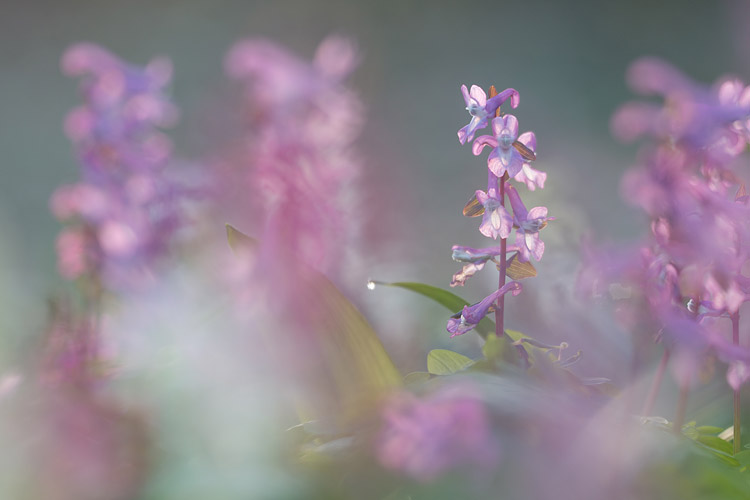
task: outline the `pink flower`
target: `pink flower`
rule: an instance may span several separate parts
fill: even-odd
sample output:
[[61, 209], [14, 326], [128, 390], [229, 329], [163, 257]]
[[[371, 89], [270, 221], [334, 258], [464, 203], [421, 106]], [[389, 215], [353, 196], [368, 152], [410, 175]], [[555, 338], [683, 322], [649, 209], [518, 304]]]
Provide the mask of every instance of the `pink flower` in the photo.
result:
[[[510, 177], [514, 177], [520, 173], [525, 162], [521, 154], [513, 145], [519, 138], [518, 133], [518, 119], [512, 115], [506, 115], [492, 119], [492, 128], [495, 137], [484, 135], [475, 139], [472, 148], [473, 155], [479, 155], [486, 145], [494, 148], [488, 157], [488, 169], [500, 179], [507, 172]], [[530, 142], [533, 136], [526, 134], [523, 139]]]
[[486, 469], [492, 468], [498, 460], [499, 452], [491, 433], [489, 419], [485, 408], [478, 396], [470, 386], [447, 386], [421, 400], [407, 393], [395, 395], [387, 402], [382, 412], [383, 423], [375, 444], [375, 453], [380, 463], [385, 467], [411, 477], [421, 482], [434, 481], [445, 473], [462, 466], [470, 466]]
[[518, 248], [518, 257], [520, 262], [528, 262], [531, 254], [537, 261], [541, 260], [545, 247], [539, 236], [539, 231], [547, 226], [547, 221], [554, 220], [554, 217], [547, 217], [548, 211], [546, 207], [535, 207], [527, 211], [516, 189], [511, 186], [506, 186], [507, 194], [514, 212], [513, 215], [514, 222], [517, 226], [516, 235], [516, 245]]

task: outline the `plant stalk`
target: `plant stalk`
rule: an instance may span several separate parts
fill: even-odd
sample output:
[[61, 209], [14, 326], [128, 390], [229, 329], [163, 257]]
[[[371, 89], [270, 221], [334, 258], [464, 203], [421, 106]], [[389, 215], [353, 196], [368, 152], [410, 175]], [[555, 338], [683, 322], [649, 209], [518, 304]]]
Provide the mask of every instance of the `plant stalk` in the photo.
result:
[[[502, 238], [500, 244], [500, 252], [499, 279], [498, 288], [502, 287], [506, 284], [507, 262], [506, 252], [507, 250], [507, 238]], [[496, 336], [500, 337], [504, 336], [504, 295], [501, 295], [496, 302], [495, 318], [496, 322]], [[505, 183], [508, 176], [506, 172], [499, 180], [499, 195], [501, 206], [505, 208]], [[494, 84], [489, 88], [489, 98], [495, 97], [498, 94]], [[496, 117], [501, 115], [499, 107], [495, 114]]]
[[673, 424], [673, 432], [678, 436], [682, 434], [682, 427], [684, 424], [686, 412], [687, 404], [688, 393], [689, 391], [687, 382], [683, 385], [681, 385], [680, 389], [678, 402], [676, 415]]
[[642, 416], [648, 416], [652, 413], [656, 398], [658, 394], [668, 362], [670, 355], [670, 351], [665, 348], [649, 392], [642, 411]]
[[[733, 450], [735, 455], [741, 451], [741, 428], [740, 424], [741, 418], [741, 411], [740, 388], [734, 390], [733, 397]], [[740, 342], [739, 333], [739, 311], [738, 311], [730, 315], [732, 323], [732, 332], [733, 344], [738, 346]]]

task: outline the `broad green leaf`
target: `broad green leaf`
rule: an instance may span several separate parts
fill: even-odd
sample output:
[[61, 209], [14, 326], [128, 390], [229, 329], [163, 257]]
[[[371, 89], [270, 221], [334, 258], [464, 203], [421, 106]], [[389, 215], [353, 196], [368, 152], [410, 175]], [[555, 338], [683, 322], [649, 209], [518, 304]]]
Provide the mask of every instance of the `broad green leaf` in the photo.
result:
[[724, 429], [720, 427], [710, 426], [700, 426], [695, 429], [700, 434], [713, 435], [717, 435], [723, 431]]
[[[403, 385], [402, 378], [372, 327], [353, 304], [322, 274], [307, 267], [299, 278], [299, 285], [306, 308], [315, 312], [307, 326], [310, 339], [305, 340], [312, 347], [310, 356], [316, 356], [305, 373], [309, 379], [301, 382], [315, 388], [300, 397], [296, 404], [301, 421], [320, 421], [322, 425], [345, 426], [371, 411], [380, 396], [395, 387]], [[237, 252], [249, 247], [252, 251], [258, 242], [227, 224], [227, 235], [230, 246]], [[268, 340], [278, 349], [298, 349], [299, 345], [292, 336], [279, 333]]]
[[[395, 282], [391, 283], [383, 282], [374, 282], [380, 285], [403, 288], [422, 295], [432, 300], [445, 307], [453, 313], [461, 311], [463, 307], [471, 303], [447, 290], [429, 285], [415, 282]], [[486, 317], [480, 321], [475, 329], [484, 339], [491, 333], [495, 333], [495, 323]]]
[[427, 365], [429, 373], [436, 375], [449, 375], [463, 370], [473, 364], [473, 360], [461, 354], [449, 350], [441, 349], [436, 349], [429, 352], [427, 360]]
[[750, 450], [744, 450], [734, 455], [734, 457], [741, 465], [746, 466], [750, 465]]
[[705, 435], [699, 435], [694, 439], [698, 442], [708, 447], [726, 454], [731, 456], [733, 453], [733, 446], [729, 443], [715, 436]]

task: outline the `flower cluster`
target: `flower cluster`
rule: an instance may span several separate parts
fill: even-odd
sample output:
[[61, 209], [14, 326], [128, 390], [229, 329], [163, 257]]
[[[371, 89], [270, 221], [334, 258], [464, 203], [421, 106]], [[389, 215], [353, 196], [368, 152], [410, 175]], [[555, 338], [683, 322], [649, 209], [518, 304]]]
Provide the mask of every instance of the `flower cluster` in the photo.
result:
[[79, 44], [68, 49], [62, 59], [62, 69], [68, 75], [82, 78], [80, 88], [85, 104], [70, 112], [65, 122], [65, 131], [73, 143], [81, 168], [81, 182], [60, 187], [50, 198], [51, 211], [59, 220], [69, 222], [57, 240], [60, 273], [68, 280], [86, 276], [114, 289], [135, 287], [148, 277], [150, 264], [165, 251], [171, 236], [181, 222], [177, 205], [183, 190], [165, 175], [164, 168], [170, 161], [171, 147], [169, 139], [157, 129], [174, 124], [178, 113], [163, 91], [171, 78], [171, 64], [165, 59], [156, 59], [143, 68], [128, 65], [100, 47], [89, 44]]
[[[354, 44], [346, 38], [333, 36], [324, 40], [317, 49], [312, 63], [301, 59], [274, 43], [264, 39], [249, 39], [238, 42], [225, 58], [228, 75], [242, 83], [246, 100], [245, 108], [250, 124], [244, 143], [244, 170], [251, 173], [253, 187], [266, 218], [267, 227], [287, 253], [322, 271], [329, 271], [338, 260], [351, 226], [346, 223], [344, 207], [357, 201], [345, 199], [350, 194], [346, 189], [360, 172], [360, 162], [352, 147], [363, 126], [363, 106], [358, 97], [343, 83], [358, 64], [358, 56]], [[262, 240], [269, 240], [272, 236], [265, 234]]]
[[[453, 260], [465, 263], [463, 269], [454, 275], [450, 286], [464, 285], [467, 279], [481, 269], [490, 261], [494, 262], [501, 274], [498, 290], [476, 304], [466, 307], [449, 320], [447, 329], [453, 336], [462, 334], [474, 328], [489, 312], [496, 311], [498, 318], [498, 335], [502, 334], [502, 306], [505, 294], [510, 291], [516, 296], [521, 290], [521, 284], [516, 281], [505, 284], [506, 277], [516, 280], [536, 274], [530, 259], [541, 260], [545, 246], [538, 234], [553, 218], [547, 216], [547, 207], [526, 208], [516, 188], [508, 182], [511, 178], [531, 190], [544, 187], [546, 173], [533, 169], [530, 163], [536, 159], [536, 139], [533, 132], [519, 133], [518, 119], [514, 115], [501, 113], [501, 107], [508, 99], [513, 109], [519, 105], [519, 93], [513, 89], [506, 89], [498, 94], [492, 86], [489, 100], [483, 89], [474, 84], [469, 91], [464, 84], [461, 89], [471, 121], [457, 133], [461, 144], [473, 140], [472, 149], [474, 155], [480, 155], [487, 145], [491, 148], [487, 161], [487, 191], [478, 190], [464, 209], [464, 216], [483, 216], [479, 229], [485, 237], [502, 240], [499, 246], [482, 249], [453, 246]], [[490, 125], [493, 134], [474, 137], [477, 131]], [[509, 246], [506, 241], [515, 227], [515, 242]], [[511, 211], [506, 206], [506, 197], [510, 204]]]
[[[729, 380], [735, 389], [750, 376], [740, 365], [750, 361], [750, 352], [739, 347], [739, 308], [750, 296], [750, 280], [741, 273], [750, 258], [750, 210], [735, 160], [750, 141], [750, 89], [735, 79], [723, 79], [710, 88], [698, 85], [664, 62], [653, 59], [643, 59], [633, 64], [629, 72], [630, 85], [639, 93], [664, 97], [664, 105], [636, 103], [627, 104], [618, 110], [612, 120], [613, 134], [626, 141], [645, 135], [654, 140], [644, 148], [638, 165], [627, 172], [622, 181], [622, 192], [625, 199], [645, 212], [650, 220], [650, 235], [645, 245], [614, 255], [591, 251], [579, 283], [590, 291], [602, 285], [617, 283], [626, 293], [620, 300], [639, 301], [640, 308], [624, 307], [622, 317], [630, 326], [637, 324], [651, 330], [651, 334], [667, 340], [667, 349], [676, 349], [698, 360], [709, 350], [732, 364]], [[731, 319], [734, 327], [733, 345], [723, 338], [721, 317]]]

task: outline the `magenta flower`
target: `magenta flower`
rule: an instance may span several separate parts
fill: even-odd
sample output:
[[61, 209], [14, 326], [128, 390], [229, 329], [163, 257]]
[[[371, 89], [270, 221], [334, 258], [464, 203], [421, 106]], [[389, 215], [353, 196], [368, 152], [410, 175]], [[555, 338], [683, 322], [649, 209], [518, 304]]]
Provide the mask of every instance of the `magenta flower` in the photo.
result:
[[472, 84], [471, 91], [467, 90], [466, 85], [462, 85], [461, 89], [466, 105], [466, 109], [472, 117], [469, 123], [458, 131], [458, 137], [461, 144], [473, 140], [476, 131], [487, 127], [489, 117], [494, 115], [496, 111], [507, 99], [511, 98], [511, 107], [515, 109], [519, 103], [519, 95], [517, 91], [511, 88], [507, 89], [488, 100], [484, 91], [481, 87]]
[[516, 235], [516, 245], [518, 248], [518, 257], [520, 262], [528, 262], [530, 254], [539, 262], [544, 252], [544, 243], [539, 236], [539, 231], [547, 225], [547, 221], [554, 220], [554, 217], [547, 217], [548, 211], [546, 207], [535, 207], [527, 211], [516, 189], [511, 186], [506, 186], [507, 194], [514, 212], [513, 216], [514, 222], [517, 226]]
[[494, 309], [494, 305], [498, 298], [510, 292], [515, 296], [521, 292], [522, 286], [518, 281], [511, 281], [486, 297], [476, 304], [469, 306], [465, 306], [461, 312], [457, 313], [450, 318], [447, 325], [447, 330], [452, 334], [451, 337], [463, 334], [475, 328], [480, 321], [490, 312]]
[[[533, 169], [528, 161], [524, 162], [520, 171], [513, 177], [515, 181], [525, 183], [527, 187], [530, 191], [534, 191], [538, 187], [543, 190], [547, 175], [547, 174], [543, 172]], [[525, 132], [519, 136], [518, 141], [525, 145], [529, 149], [533, 152], [536, 152], [536, 138], [534, 132]]]
[[472, 387], [463, 385], [445, 387], [424, 398], [419, 399], [408, 393], [397, 394], [387, 401], [382, 413], [383, 423], [375, 443], [375, 452], [379, 461], [384, 467], [401, 473], [421, 482], [433, 481], [443, 474], [462, 466], [487, 469], [494, 467], [498, 460], [499, 454], [491, 433], [489, 418], [485, 407]]
[[[513, 145], [519, 138], [518, 133], [518, 119], [512, 115], [506, 115], [492, 119], [492, 128], [495, 137], [486, 135], [475, 138], [472, 148], [473, 155], [479, 155], [486, 145], [493, 148], [488, 158], [488, 167], [493, 174], [500, 178], [507, 172], [510, 177], [515, 177], [522, 169], [525, 162], [521, 154]], [[525, 140], [531, 140], [531, 136], [526, 135]]]

